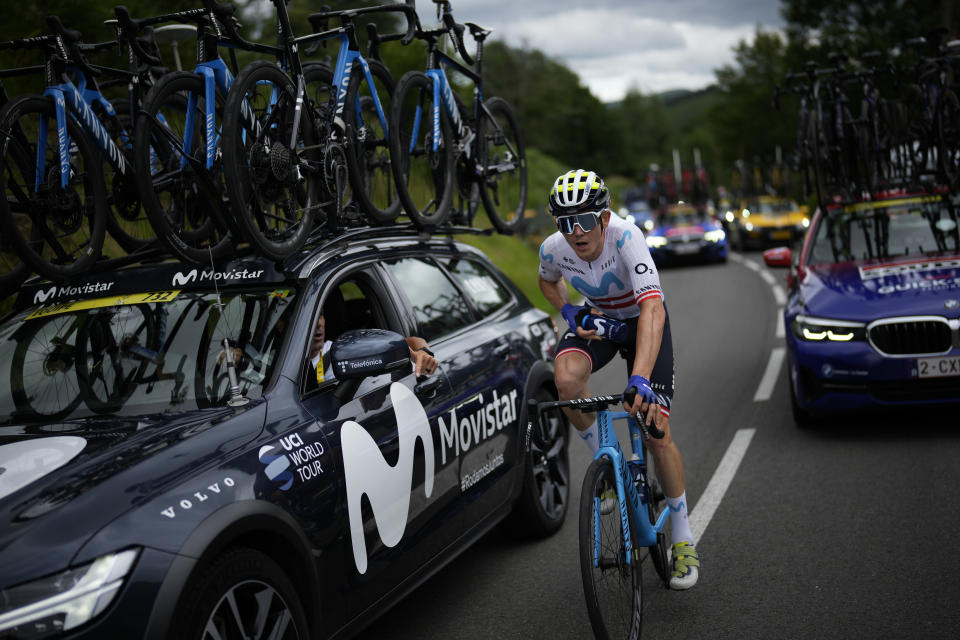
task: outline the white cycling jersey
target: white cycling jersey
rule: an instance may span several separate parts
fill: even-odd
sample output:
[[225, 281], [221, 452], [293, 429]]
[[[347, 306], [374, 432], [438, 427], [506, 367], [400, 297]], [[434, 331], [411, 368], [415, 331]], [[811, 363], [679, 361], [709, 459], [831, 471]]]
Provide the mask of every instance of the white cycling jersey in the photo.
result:
[[540, 277], [553, 283], [564, 277], [573, 288], [583, 295], [589, 304], [609, 316], [620, 320], [639, 316], [639, 306], [643, 301], [653, 298], [664, 298], [658, 274], [643, 235], [639, 228], [613, 214], [605, 227], [603, 248], [599, 257], [591, 263], [580, 259], [559, 230], [545, 239], [540, 248]]

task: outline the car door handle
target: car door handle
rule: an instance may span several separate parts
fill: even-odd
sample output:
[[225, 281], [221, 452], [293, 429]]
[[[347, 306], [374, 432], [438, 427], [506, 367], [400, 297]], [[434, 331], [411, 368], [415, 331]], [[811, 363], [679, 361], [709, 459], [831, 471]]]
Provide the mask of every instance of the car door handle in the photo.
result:
[[416, 384], [413, 391], [418, 395], [433, 393], [441, 383], [441, 377], [438, 375], [431, 375], [433, 376], [428, 376], [424, 379]]

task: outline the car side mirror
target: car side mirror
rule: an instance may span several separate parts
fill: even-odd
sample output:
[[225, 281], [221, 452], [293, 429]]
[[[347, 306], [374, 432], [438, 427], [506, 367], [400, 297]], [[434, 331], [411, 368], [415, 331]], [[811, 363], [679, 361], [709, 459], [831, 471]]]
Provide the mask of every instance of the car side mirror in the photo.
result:
[[790, 267], [792, 262], [792, 253], [790, 247], [777, 247], [763, 251], [763, 258], [766, 265], [770, 267]]
[[360, 329], [345, 332], [334, 340], [331, 349], [331, 364], [335, 377], [339, 380], [361, 380], [367, 377], [379, 375], [404, 368], [410, 369], [410, 353], [405, 339], [397, 333], [381, 329]]

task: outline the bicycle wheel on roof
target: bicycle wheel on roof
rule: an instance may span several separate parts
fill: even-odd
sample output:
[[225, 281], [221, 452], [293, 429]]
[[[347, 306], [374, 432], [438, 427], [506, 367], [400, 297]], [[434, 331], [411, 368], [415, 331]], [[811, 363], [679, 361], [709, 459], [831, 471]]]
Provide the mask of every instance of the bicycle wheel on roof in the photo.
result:
[[400, 78], [394, 94], [390, 120], [390, 146], [397, 189], [406, 214], [418, 228], [441, 225], [448, 218], [452, 205], [453, 183], [453, 142], [448, 118], [441, 107], [439, 113], [439, 136], [435, 130], [433, 114], [435, 106], [432, 80], [422, 72], [410, 71]]
[[[178, 257], [192, 263], [206, 265], [210, 260], [224, 257], [233, 251], [235, 237], [211, 212], [223, 208], [220, 153], [213, 168], [208, 171], [203, 165], [208, 142], [205, 126], [206, 112], [202, 78], [195, 73], [179, 72], [164, 76], [149, 92], [137, 122], [134, 150], [135, 169], [142, 203], [158, 238]], [[218, 91], [214, 108], [216, 126], [222, 122], [222, 96]]]
[[480, 183], [480, 193], [482, 201], [492, 224], [499, 232], [509, 234], [519, 229], [522, 224], [527, 197], [527, 170], [524, 144], [516, 117], [510, 105], [500, 97], [492, 97], [484, 102], [477, 128], [479, 147], [477, 162], [477, 178]]
[[0, 132], [5, 132], [0, 141], [0, 186], [4, 197], [0, 199], [0, 227], [21, 258], [36, 272], [53, 280], [62, 281], [86, 272], [99, 257], [104, 242], [106, 213], [104, 183], [99, 167], [99, 158], [75, 119], [67, 116], [65, 145], [59, 135], [53, 99], [39, 96], [22, 96], [9, 102], [0, 114]]
[[295, 115], [297, 100], [295, 83], [276, 64], [266, 61], [257, 61], [244, 68], [235, 80], [227, 100], [224, 122], [225, 178], [233, 214], [242, 226], [246, 236], [258, 253], [274, 260], [282, 260], [302, 247], [310, 233], [321, 206], [321, 188], [323, 176], [322, 151], [317, 141], [314, 126], [316, 115], [309, 100], [305, 102], [298, 124]]

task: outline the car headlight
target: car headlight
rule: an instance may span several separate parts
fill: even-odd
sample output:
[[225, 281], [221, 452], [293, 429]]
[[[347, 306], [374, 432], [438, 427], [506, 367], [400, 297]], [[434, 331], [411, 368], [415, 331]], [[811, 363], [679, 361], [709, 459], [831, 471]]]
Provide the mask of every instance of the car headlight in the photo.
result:
[[650, 231], [654, 228], [654, 224], [652, 220], [646, 220], [643, 226], [646, 231]]
[[847, 342], [856, 340], [861, 341], [866, 339], [865, 324], [858, 322], [811, 317], [799, 315], [793, 321], [792, 326], [793, 332], [798, 338], [808, 341], [818, 341]]
[[647, 236], [646, 239], [649, 248], [660, 248], [666, 246], [668, 242], [665, 236]]
[[729, 210], [725, 212], [725, 218], [728, 223], [732, 223], [734, 221], [735, 217], [733, 212]]
[[716, 243], [722, 241], [725, 237], [725, 232], [721, 229], [717, 229], [711, 230], [705, 232], [703, 236], [704, 240]]
[[631, 224], [635, 224], [636, 220], [635, 218], [632, 214], [628, 214], [624, 217], [626, 221]]
[[127, 550], [119, 553], [104, 555], [85, 565], [0, 591], [0, 636], [34, 640], [48, 637], [79, 626], [93, 619], [105, 610], [115, 597], [137, 558], [138, 550]]
[[810, 222], [809, 218], [805, 217], [801, 220], [800, 226], [804, 228], [808, 228], [810, 224]]

